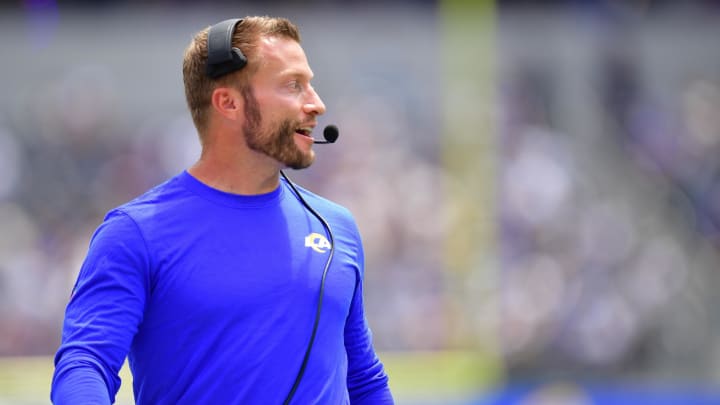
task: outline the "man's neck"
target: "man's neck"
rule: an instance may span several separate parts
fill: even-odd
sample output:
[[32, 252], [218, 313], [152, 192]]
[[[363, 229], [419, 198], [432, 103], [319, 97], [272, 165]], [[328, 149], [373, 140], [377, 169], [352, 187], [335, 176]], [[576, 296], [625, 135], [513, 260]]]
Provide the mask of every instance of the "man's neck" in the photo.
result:
[[246, 156], [225, 157], [204, 152], [200, 159], [187, 170], [191, 175], [203, 183], [213, 188], [229, 193], [245, 195], [253, 195], [269, 193], [277, 188], [279, 184], [279, 169], [277, 163], [273, 159], [261, 154], [251, 153]]

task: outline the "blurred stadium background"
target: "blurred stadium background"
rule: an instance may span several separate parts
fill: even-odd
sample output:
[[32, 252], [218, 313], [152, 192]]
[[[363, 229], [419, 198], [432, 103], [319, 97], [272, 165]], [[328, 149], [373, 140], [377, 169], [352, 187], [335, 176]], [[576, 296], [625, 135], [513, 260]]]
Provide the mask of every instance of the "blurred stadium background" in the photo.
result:
[[[338, 144], [318, 149], [318, 160], [310, 170], [290, 173], [299, 183], [348, 206], [355, 213], [367, 247], [367, 313], [399, 404], [552, 405], [629, 404], [720, 404], [720, 292], [718, 280], [720, 233], [720, 7], [716, 1], [599, 0], [533, 1], [438, 0], [379, 2], [331, 0], [272, 2], [209, 1], [25, 0], [0, 7], [0, 47], [3, 51], [0, 108], [0, 404], [47, 404], [54, 352], [59, 342], [64, 307], [92, 232], [108, 210], [190, 165], [200, 151], [184, 102], [180, 67], [183, 50], [196, 30], [225, 18], [253, 14], [285, 15], [299, 24], [318, 90], [329, 109], [321, 124], [338, 123], [342, 133]], [[130, 376], [126, 372], [118, 404], [132, 403]]]

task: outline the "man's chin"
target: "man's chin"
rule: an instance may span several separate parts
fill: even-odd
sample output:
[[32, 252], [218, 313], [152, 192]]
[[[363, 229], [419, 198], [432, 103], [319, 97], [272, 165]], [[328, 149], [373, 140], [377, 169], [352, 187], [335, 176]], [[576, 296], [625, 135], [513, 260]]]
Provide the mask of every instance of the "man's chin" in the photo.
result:
[[314, 151], [310, 151], [308, 155], [304, 155], [300, 158], [294, 159], [289, 162], [286, 162], [286, 166], [293, 169], [298, 170], [307, 168], [312, 165], [315, 159]]
[[293, 149], [286, 160], [288, 163], [288, 167], [295, 169], [303, 169], [308, 167], [315, 161], [315, 152], [312, 147], [313, 143], [312, 138], [304, 137], [300, 138], [297, 134], [293, 139], [293, 145], [287, 147]]

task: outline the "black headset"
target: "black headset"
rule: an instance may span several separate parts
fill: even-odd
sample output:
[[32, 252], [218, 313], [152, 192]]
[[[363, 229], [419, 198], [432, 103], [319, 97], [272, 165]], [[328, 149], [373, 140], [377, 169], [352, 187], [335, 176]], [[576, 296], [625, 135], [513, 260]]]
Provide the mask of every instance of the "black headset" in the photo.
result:
[[[232, 39], [236, 26], [244, 20], [240, 19], [228, 19], [210, 27], [208, 33], [208, 54], [206, 70], [206, 75], [212, 79], [216, 79], [222, 76], [241, 69], [247, 65], [247, 58], [240, 49], [232, 46]], [[327, 221], [314, 209], [310, 206], [292, 182], [283, 171], [279, 171], [303, 206], [320, 221], [326, 232], [330, 245], [327, 259], [322, 274], [314, 323], [310, 339], [301, 365], [292, 387], [283, 403], [286, 405], [290, 403], [303, 377], [315, 339], [318, 328], [322, 306], [326, 276], [328, 272], [334, 253], [335, 246], [332, 231]], [[330, 144], [337, 138], [336, 134]]]
[[232, 47], [232, 38], [236, 26], [244, 20], [240, 19], [228, 19], [210, 27], [208, 34], [207, 47], [208, 51], [206, 75], [211, 78], [216, 79], [222, 76], [241, 69], [247, 65], [247, 58], [238, 47]]

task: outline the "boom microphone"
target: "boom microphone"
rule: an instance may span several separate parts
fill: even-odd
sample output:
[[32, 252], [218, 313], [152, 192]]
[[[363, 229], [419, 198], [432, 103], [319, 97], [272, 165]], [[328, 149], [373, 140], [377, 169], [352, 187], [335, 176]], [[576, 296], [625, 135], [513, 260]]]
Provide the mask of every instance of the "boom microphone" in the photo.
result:
[[338, 139], [339, 135], [339, 131], [336, 125], [329, 125], [324, 128], [323, 132], [323, 136], [325, 140], [319, 140], [315, 139], [313, 143], [320, 144], [325, 144], [334, 143]]

